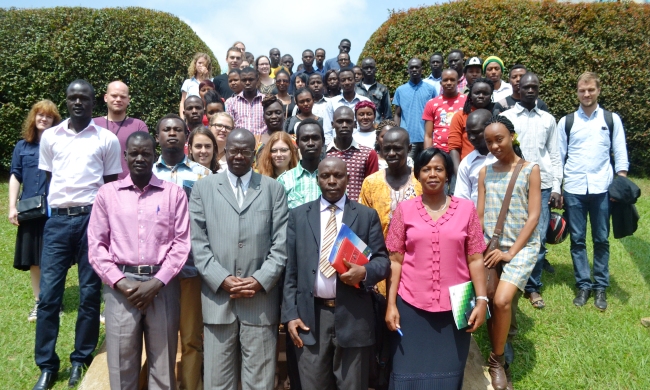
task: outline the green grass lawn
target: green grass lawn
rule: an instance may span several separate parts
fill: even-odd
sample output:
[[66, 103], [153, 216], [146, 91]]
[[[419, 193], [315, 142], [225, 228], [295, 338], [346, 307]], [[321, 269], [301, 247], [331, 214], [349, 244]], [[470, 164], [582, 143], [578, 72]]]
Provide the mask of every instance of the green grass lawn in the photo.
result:
[[[645, 196], [640, 199], [637, 206], [641, 215], [641, 225], [635, 236], [619, 240], [611, 239], [610, 256], [611, 287], [608, 291], [609, 308], [602, 314], [593, 305], [593, 298], [585, 307], [577, 308], [571, 303], [574, 296], [574, 279], [568, 241], [561, 245], [550, 247], [549, 259], [556, 269], [555, 275], [543, 274], [544, 287], [542, 293], [547, 305], [544, 310], [535, 310], [523, 297], [519, 306], [520, 335], [515, 342], [516, 359], [513, 368], [516, 389], [650, 389], [650, 331], [640, 324], [640, 317], [650, 316], [650, 226], [647, 222], [650, 214], [650, 180], [636, 179]], [[40, 374], [33, 359], [35, 325], [27, 322], [26, 318], [33, 302], [28, 273], [14, 270], [12, 266], [15, 237], [15, 229], [7, 220], [7, 185], [0, 186], [0, 210], [4, 210], [5, 216], [0, 219], [0, 300], [0, 369], [7, 374], [0, 385], [0, 389], [30, 389]], [[69, 271], [64, 298], [65, 313], [61, 320], [61, 329], [56, 349], [63, 363], [55, 390], [67, 388], [69, 355], [73, 348], [78, 294], [76, 267]], [[487, 335], [484, 328], [477, 333], [477, 340], [486, 357], [489, 350]]]

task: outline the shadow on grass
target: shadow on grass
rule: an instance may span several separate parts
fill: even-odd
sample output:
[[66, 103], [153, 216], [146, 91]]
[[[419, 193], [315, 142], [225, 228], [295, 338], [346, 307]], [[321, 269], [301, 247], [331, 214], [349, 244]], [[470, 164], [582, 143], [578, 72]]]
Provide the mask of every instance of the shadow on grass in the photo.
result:
[[637, 267], [640, 275], [642, 276], [646, 284], [650, 286], [650, 243], [640, 238], [634, 236], [630, 236], [623, 239], [619, 240]]

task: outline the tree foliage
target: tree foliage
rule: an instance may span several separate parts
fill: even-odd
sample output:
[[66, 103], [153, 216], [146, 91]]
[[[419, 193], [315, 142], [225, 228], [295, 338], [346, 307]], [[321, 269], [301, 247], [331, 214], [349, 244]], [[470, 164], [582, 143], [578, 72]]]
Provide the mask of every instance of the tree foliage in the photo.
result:
[[192, 57], [197, 52], [207, 52], [213, 59], [214, 74], [219, 74], [219, 66], [210, 50], [189, 26], [171, 14], [140, 8], [122, 8], [98, 9], [57, 7], [46, 9], [0, 9], [0, 167], [8, 169], [13, 148], [20, 137], [20, 127], [32, 105], [41, 99], [50, 99], [57, 105], [63, 118], [68, 117], [65, 102], [65, 89], [70, 82], [78, 78], [86, 79], [95, 87], [97, 104], [93, 113], [98, 116], [107, 114], [103, 96], [106, 86], [111, 80], [123, 80], [130, 88], [131, 100], [128, 115], [144, 120], [151, 129], [160, 117], [170, 112], [177, 112], [182, 82], [187, 78], [187, 68]]
[[540, 76], [541, 86], [540, 95], [547, 103], [556, 120], [577, 109], [576, 84], [577, 78], [583, 71], [594, 71], [600, 75], [602, 86], [599, 102], [601, 106], [619, 114], [625, 126], [632, 173], [650, 175], [650, 86], [648, 82], [648, 71], [650, 61], [650, 6], [630, 2], [580, 3], [516, 0], [467, 0], [391, 13], [389, 19], [369, 38], [359, 59], [369, 56], [376, 59], [378, 78], [392, 90], [407, 81], [406, 64], [411, 57], [418, 57], [426, 61], [433, 52], [441, 51], [446, 55], [450, 50], [458, 48], [464, 51], [466, 59], [476, 55], [484, 59], [491, 55], [500, 56], [507, 68], [516, 63], [521, 63]]

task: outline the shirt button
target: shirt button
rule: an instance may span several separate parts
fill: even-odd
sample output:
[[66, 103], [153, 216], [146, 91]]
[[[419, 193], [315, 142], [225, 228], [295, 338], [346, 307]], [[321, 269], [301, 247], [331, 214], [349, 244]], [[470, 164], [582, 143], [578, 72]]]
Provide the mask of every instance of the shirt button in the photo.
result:
[[317, 272], [314, 270], [312, 270], [312, 273], [315, 274]]
[[238, 277], [242, 275], [242, 274], [241, 270], [237, 270], [236, 274]]
[[144, 228], [143, 225], [140, 225], [140, 228], [143, 229]]
[[240, 243], [238, 244], [239, 248], [243, 248], [243, 243]]

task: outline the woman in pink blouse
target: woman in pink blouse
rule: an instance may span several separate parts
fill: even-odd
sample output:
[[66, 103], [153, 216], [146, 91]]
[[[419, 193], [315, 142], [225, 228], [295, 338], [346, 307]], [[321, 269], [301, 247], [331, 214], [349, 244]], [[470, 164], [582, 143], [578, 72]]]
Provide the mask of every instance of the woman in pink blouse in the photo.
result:
[[[388, 289], [388, 305], [386, 315], [386, 322], [389, 329], [395, 332], [392, 337], [393, 371], [391, 375], [391, 390], [432, 388], [461, 389], [471, 335], [485, 321], [487, 304], [486, 291], [486, 279], [482, 254], [485, 249], [482, 229], [473, 202], [446, 195], [445, 191], [453, 172], [453, 164], [449, 155], [438, 149], [430, 148], [421, 153], [415, 162], [414, 171], [422, 186], [423, 194], [398, 205], [394, 213], [386, 240], [387, 247], [390, 251], [391, 275], [387, 281]], [[469, 319], [470, 327], [458, 331], [453, 318], [448, 287], [472, 280], [477, 297], [477, 304]]]

